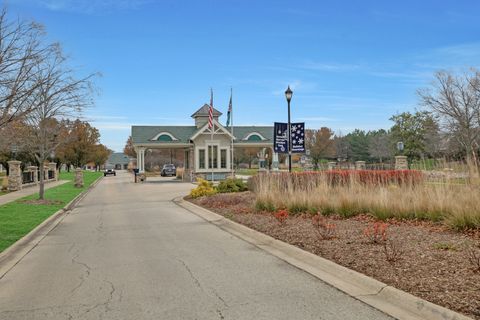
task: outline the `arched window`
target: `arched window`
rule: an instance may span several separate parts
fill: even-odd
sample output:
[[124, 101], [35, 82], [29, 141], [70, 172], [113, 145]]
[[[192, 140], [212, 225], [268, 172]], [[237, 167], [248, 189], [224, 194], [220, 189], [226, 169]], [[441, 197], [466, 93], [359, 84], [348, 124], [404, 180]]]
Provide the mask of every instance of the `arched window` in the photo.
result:
[[250, 141], [261, 141], [262, 139], [259, 135], [255, 134], [253, 134], [249, 136], [247, 140]]
[[177, 141], [178, 139], [173, 136], [173, 135], [168, 132], [160, 132], [160, 133], [153, 137], [151, 140], [152, 141], [166, 142]]
[[173, 141], [172, 137], [170, 135], [162, 134], [164, 135], [160, 135], [157, 139], [157, 141], [161, 141], [166, 142]]
[[251, 132], [253, 133], [249, 133], [243, 140], [248, 141], [259, 141], [268, 140], [259, 133], [257, 132]]

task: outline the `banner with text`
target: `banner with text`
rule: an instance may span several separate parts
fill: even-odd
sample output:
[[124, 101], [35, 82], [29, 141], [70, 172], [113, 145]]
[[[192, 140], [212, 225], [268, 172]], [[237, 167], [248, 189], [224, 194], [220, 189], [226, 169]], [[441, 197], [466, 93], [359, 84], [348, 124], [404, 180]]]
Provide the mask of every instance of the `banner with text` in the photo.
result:
[[[288, 148], [287, 123], [282, 123], [274, 122], [274, 151], [277, 153], [288, 153]], [[291, 123], [292, 150], [292, 153], [305, 153], [304, 123]]]

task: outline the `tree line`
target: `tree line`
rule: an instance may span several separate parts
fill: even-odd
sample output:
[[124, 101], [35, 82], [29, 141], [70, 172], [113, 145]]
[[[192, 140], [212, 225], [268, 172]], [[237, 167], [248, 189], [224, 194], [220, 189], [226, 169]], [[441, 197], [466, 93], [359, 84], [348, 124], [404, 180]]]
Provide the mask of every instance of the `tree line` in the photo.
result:
[[[0, 162], [6, 167], [9, 160], [14, 158], [39, 166], [49, 161], [81, 166], [90, 161], [100, 164], [105, 162], [110, 152], [105, 146], [99, 143], [100, 136], [98, 130], [87, 123], [78, 119], [84, 109], [94, 106], [94, 97], [96, 92], [93, 81], [98, 74], [79, 75], [71, 66], [59, 43], [48, 41], [44, 27], [40, 24], [34, 21], [9, 18], [7, 11], [4, 7], [0, 14]], [[44, 177], [40, 174], [40, 199], [44, 198]]]
[[[391, 160], [393, 156], [400, 153], [407, 156], [410, 160], [419, 159], [447, 157], [453, 159], [461, 159], [477, 166], [480, 148], [480, 71], [473, 68], [460, 73], [441, 71], [435, 73], [433, 82], [430, 87], [418, 89], [419, 104], [416, 112], [405, 112], [393, 115], [390, 119], [393, 123], [391, 128], [367, 131], [358, 129], [345, 135], [334, 133], [330, 128], [324, 127], [317, 129], [306, 130], [306, 145], [315, 168], [323, 160], [333, 159], [343, 161], [353, 161], [382, 162]], [[404, 148], [400, 152], [397, 148], [397, 142], [402, 142]]]

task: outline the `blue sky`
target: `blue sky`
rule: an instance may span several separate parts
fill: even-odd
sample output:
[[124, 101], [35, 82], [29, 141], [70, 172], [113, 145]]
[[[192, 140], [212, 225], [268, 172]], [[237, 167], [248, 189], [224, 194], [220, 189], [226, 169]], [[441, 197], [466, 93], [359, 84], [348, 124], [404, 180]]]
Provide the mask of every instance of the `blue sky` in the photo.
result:
[[234, 94], [234, 124], [270, 125], [275, 121], [285, 121], [287, 116], [284, 92], [289, 83], [294, 91], [292, 102], [292, 120], [305, 121], [308, 128], [330, 127], [337, 132], [347, 133], [355, 128], [374, 129], [390, 127], [389, 117], [398, 112], [411, 111], [417, 108], [416, 90], [429, 85], [436, 70], [443, 69], [456, 71], [480, 64], [480, 25], [478, 21], [480, 1], [407, 0], [397, 1], [327, 1], [189, 0], [9, 0], [7, 4], [12, 15], [44, 23], [50, 40], [60, 41], [79, 73], [100, 72], [104, 75], [96, 81], [100, 91], [96, 107], [85, 112], [85, 118], [100, 130], [103, 143], [113, 150], [122, 151], [132, 124], [192, 125], [191, 114], [210, 98], [210, 86], [214, 91], [215, 107], [226, 114], [231, 86]]

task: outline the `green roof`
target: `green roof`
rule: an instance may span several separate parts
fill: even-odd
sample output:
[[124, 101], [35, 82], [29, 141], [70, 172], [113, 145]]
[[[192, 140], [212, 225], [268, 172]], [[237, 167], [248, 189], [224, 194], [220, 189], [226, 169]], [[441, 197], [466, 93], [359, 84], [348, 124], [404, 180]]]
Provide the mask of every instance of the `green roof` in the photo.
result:
[[[134, 144], [151, 143], [169, 143], [173, 144], [178, 143], [188, 143], [191, 136], [198, 130], [196, 126], [132, 126], [132, 140]], [[172, 141], [168, 142], [162, 141], [152, 141], [153, 138], [161, 132], [167, 132], [174, 136], [177, 140]]]
[[[204, 104], [203, 106], [198, 109], [195, 113], [191, 115], [192, 118], [199, 117], [208, 117], [209, 115], [209, 110], [210, 106], [208, 104]], [[213, 109], [213, 115], [214, 117], [218, 117], [222, 115], [222, 113], [216, 109], [214, 107]]]
[[128, 164], [130, 160], [130, 158], [126, 155], [123, 153], [112, 153], [109, 157], [107, 161], [107, 163], [112, 164]]
[[[179, 144], [180, 143], [189, 143], [191, 138], [199, 129], [195, 126], [132, 126], [132, 140], [134, 144], [157, 143]], [[257, 143], [262, 141], [244, 140], [250, 133], [257, 133], [265, 138], [264, 142], [273, 142], [273, 126], [233, 126], [234, 135], [236, 138], [235, 143]], [[151, 140], [161, 132], [166, 132], [171, 134], [178, 140], [170, 141], [165, 141]], [[230, 131], [229, 127], [225, 128]]]

